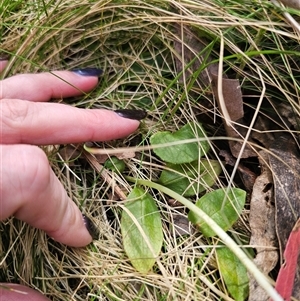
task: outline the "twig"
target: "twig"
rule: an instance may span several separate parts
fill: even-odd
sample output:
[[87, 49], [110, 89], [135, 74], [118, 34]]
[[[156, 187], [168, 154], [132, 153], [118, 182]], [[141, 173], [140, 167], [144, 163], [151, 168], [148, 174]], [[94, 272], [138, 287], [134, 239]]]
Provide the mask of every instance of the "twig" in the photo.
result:
[[101, 177], [108, 185], [113, 187], [115, 192], [121, 200], [125, 200], [126, 198], [126, 196], [120, 187], [115, 183], [114, 179], [110, 176], [109, 172], [105, 169], [103, 165], [101, 165], [93, 155], [84, 150], [83, 153], [84, 156], [87, 160], [95, 169], [99, 174]]

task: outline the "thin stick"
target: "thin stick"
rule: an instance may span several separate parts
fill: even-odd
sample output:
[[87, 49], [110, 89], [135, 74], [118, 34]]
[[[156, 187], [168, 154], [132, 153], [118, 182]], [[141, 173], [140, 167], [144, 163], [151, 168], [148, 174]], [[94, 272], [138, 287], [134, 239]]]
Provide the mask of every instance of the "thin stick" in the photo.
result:
[[[101, 177], [108, 185], [113, 187], [115, 192], [121, 200], [125, 200], [126, 199], [126, 195], [124, 193], [118, 185], [116, 185], [114, 180], [113, 179], [110, 175], [108, 171], [104, 168], [104, 166], [100, 164], [94, 156], [86, 151], [84, 151], [83, 154], [87, 160], [95, 169], [99, 174]], [[113, 182], [115, 185], [112, 185]]]

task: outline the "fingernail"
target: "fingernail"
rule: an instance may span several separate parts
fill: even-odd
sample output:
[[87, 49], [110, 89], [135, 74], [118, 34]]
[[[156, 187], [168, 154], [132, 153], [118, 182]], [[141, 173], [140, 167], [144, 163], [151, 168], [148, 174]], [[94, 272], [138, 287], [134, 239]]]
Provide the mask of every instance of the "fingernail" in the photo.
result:
[[98, 77], [103, 74], [103, 70], [96, 68], [89, 67], [87, 68], [81, 68], [70, 70], [73, 72], [74, 72], [79, 75], [84, 76], [93, 76]]
[[9, 54], [3, 53], [0, 52], [0, 61], [2, 61], [9, 60], [10, 56]]
[[141, 120], [145, 118], [147, 116], [147, 112], [144, 110], [126, 109], [119, 109], [114, 111], [116, 113], [121, 117], [131, 119], [137, 120]]
[[82, 214], [83, 218], [83, 222], [86, 228], [91, 236], [94, 240], [99, 238], [100, 233], [98, 228], [95, 225], [87, 216], [83, 215]]

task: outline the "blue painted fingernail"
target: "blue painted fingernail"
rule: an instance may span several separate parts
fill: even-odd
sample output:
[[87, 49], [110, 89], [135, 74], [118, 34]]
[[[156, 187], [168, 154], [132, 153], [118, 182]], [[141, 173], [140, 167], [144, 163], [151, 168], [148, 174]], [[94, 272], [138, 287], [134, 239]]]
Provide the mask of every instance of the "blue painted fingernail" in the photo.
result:
[[89, 219], [86, 215], [82, 215], [83, 219], [83, 222], [86, 228], [91, 236], [94, 240], [99, 238], [100, 232], [99, 230], [91, 220], [92, 219]]
[[121, 117], [136, 120], [140, 120], [144, 119], [147, 115], [147, 112], [143, 110], [127, 109], [120, 109], [113, 111], [116, 113]]
[[84, 76], [91, 76], [98, 77], [102, 75], [103, 74], [103, 70], [96, 68], [90, 67], [86, 67], [88, 68], [77, 68], [70, 71], [74, 72], [79, 75]]

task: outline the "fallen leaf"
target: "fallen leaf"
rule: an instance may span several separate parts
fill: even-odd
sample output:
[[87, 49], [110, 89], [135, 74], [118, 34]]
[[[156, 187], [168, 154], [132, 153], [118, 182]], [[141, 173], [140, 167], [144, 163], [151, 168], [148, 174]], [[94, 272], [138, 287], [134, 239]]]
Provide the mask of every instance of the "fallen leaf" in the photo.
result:
[[[127, 152], [114, 153], [114, 155], [112, 155], [120, 160], [134, 158], [136, 154], [135, 153], [134, 151], [125, 151]], [[95, 154], [96, 159], [97, 157], [98, 162], [102, 164], [106, 162], [111, 156], [111, 155], [103, 153], [101, 154]], [[105, 152], [105, 150], [103, 149], [100, 150], [103, 152]]]
[[81, 153], [78, 149], [71, 145], [67, 145], [61, 148], [60, 147], [59, 153], [64, 161], [64, 162], [68, 163], [69, 166], [74, 166], [75, 164], [75, 160], [81, 157], [82, 154]]
[[299, 10], [300, 8], [300, 1], [298, 0], [280, 0], [280, 2], [281, 2], [285, 5], [292, 8], [297, 9]]
[[270, 130], [270, 128], [274, 129], [275, 126], [273, 121], [269, 118], [265, 118], [262, 116], [258, 116], [256, 121], [255, 124], [255, 129], [251, 134], [252, 139], [256, 140], [258, 142], [267, 149], [269, 149], [271, 144], [274, 140], [274, 136]]
[[191, 234], [191, 230], [189, 221], [186, 215], [180, 214], [174, 214], [176, 213], [172, 214], [172, 221], [170, 224], [170, 225], [172, 229], [175, 233], [176, 238], [177, 237], [189, 234]]
[[196, 32], [192, 31], [192, 29], [182, 23], [178, 23], [174, 25], [174, 29], [177, 39], [174, 39], [174, 50], [176, 51], [175, 62], [177, 73], [181, 73], [184, 69], [184, 74], [180, 77], [179, 81], [182, 82], [187, 81], [192, 77], [194, 81], [194, 74], [200, 70], [203, 69], [200, 73], [194, 84], [199, 87], [203, 86], [202, 89], [203, 90], [210, 84], [211, 80], [210, 75], [210, 71], [217, 68], [218, 64], [210, 64], [208, 68], [204, 70], [204, 65], [211, 61], [211, 57], [208, 55], [211, 51], [211, 47], [204, 39], [199, 37]]
[[[288, 239], [284, 253], [284, 259], [285, 259], [284, 263], [281, 267], [277, 278], [275, 288], [279, 294], [283, 297], [284, 300], [290, 300], [292, 295], [297, 267], [297, 265], [300, 249], [300, 219], [298, 219]], [[297, 289], [299, 287], [294, 287]]]
[[[257, 177], [253, 187], [250, 204], [249, 225], [251, 229], [251, 234], [250, 245], [256, 249], [256, 257], [252, 260], [260, 270], [267, 276], [274, 268], [278, 262], [277, 241], [275, 226], [275, 208], [274, 206], [273, 179], [271, 170], [269, 169], [268, 154], [266, 151], [259, 151], [259, 162], [262, 170], [261, 175]], [[269, 296], [261, 286], [260, 287], [254, 277], [249, 273], [250, 284], [249, 301], [269, 301]]]
[[128, 196], [127, 201], [122, 212], [121, 223], [121, 230], [124, 249], [130, 261], [137, 271], [142, 273], [146, 273], [151, 269], [155, 262], [157, 257], [160, 253], [163, 241], [163, 236], [161, 218], [155, 202], [151, 195], [140, 188], [135, 187]]
[[244, 301], [248, 297], [249, 291], [249, 282], [246, 268], [229, 248], [226, 247], [216, 248], [216, 250], [218, 265], [219, 270], [229, 292], [232, 297], [237, 301]]
[[[289, 126], [289, 127], [293, 127], [295, 129], [299, 131], [300, 129], [300, 120], [299, 113], [295, 112], [295, 111], [291, 105], [283, 102], [276, 106], [276, 111], [277, 109], [278, 114], [281, 118], [285, 117], [287, 120], [286, 124], [290, 123]], [[297, 1], [300, 6], [300, 1], [298, 0]]]
[[[253, 186], [255, 182], [257, 175], [253, 172], [247, 167], [242, 164], [239, 160], [237, 169], [238, 171], [245, 188], [248, 192], [252, 192]], [[230, 165], [231, 166], [235, 166], [237, 160], [228, 152], [224, 150], [219, 151], [219, 155], [224, 157], [225, 159], [226, 164]]]
[[[247, 131], [247, 127], [242, 125], [246, 125], [243, 119], [244, 115], [242, 94], [240, 85], [239, 80], [235, 79], [229, 79], [222, 77], [222, 92], [224, 103], [230, 118], [231, 122], [229, 126], [224, 119], [223, 123], [228, 137], [230, 138], [243, 139], [245, 136]], [[217, 71], [216, 73], [215, 71], [211, 73], [212, 81], [212, 86], [213, 92], [218, 102], [219, 109], [221, 107], [220, 103], [218, 87], [219, 76]], [[229, 145], [232, 155], [237, 158], [241, 152], [242, 142], [234, 141], [229, 139]], [[253, 149], [246, 145], [240, 158], [256, 157], [258, 155], [253, 150]], [[233, 124], [234, 121], [237, 124]]]
[[[282, 265], [284, 261], [283, 252], [286, 246], [288, 238], [298, 218], [300, 211], [300, 204], [299, 200], [300, 192], [300, 165], [299, 150], [296, 143], [291, 135], [282, 133], [275, 135], [275, 139], [271, 145], [270, 149], [269, 160], [272, 172], [273, 171], [276, 212], [276, 228], [280, 251], [280, 262]], [[294, 285], [293, 297], [300, 300], [300, 274], [298, 269]]]
[[[246, 193], [244, 190], [236, 188], [229, 189], [227, 194], [226, 188], [222, 189], [218, 189], [206, 194], [197, 201], [196, 205], [215, 221], [221, 228], [225, 231], [229, 230], [230, 228], [237, 220], [244, 207], [246, 198]], [[194, 224], [198, 226], [201, 232], [207, 237], [211, 237], [216, 235], [214, 231], [197, 215], [190, 211], [188, 215], [189, 220]]]
[[[222, 92], [226, 107], [230, 117], [231, 121], [238, 121], [244, 117], [243, 102], [241, 89], [239, 80], [237, 79], [231, 79], [222, 77]], [[218, 88], [218, 84], [219, 78], [218, 73], [212, 73], [212, 84], [214, 95], [215, 95], [218, 100], [219, 98]]]

